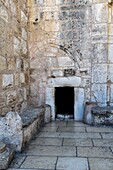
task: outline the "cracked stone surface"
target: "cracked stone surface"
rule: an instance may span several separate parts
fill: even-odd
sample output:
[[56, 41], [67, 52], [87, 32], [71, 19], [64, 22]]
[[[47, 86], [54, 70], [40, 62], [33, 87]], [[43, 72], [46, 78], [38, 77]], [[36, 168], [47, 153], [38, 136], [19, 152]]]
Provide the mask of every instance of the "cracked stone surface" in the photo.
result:
[[[63, 122], [61, 121], [57, 121], [50, 123], [46, 124], [44, 128], [39, 132], [29, 144], [29, 146], [20, 154], [16, 155], [14, 160], [10, 166], [8, 170], [34, 170], [32, 169], [41, 170], [113, 170], [113, 128], [111, 127], [94, 127], [84, 124], [80, 122], [68, 121]], [[102, 138], [106, 136], [105, 135], [111, 136], [110, 139]]]

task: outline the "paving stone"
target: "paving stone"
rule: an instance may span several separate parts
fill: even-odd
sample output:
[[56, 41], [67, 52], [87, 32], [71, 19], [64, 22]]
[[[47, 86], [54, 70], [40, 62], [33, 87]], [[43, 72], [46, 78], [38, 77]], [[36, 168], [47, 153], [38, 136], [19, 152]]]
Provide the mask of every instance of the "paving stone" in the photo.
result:
[[63, 139], [49, 138], [37, 138], [34, 140], [32, 140], [30, 144], [33, 145], [41, 145], [48, 146], [46, 145], [57, 146], [61, 146], [62, 145], [62, 141]]
[[[22, 168], [17, 169], [13, 168], [10, 168], [6, 170], [25, 170], [26, 170], [26, 168], [24, 169], [23, 168], [21, 169]], [[31, 169], [33, 168], [28, 169], [28, 167], [27, 170], [43, 170], [47, 170], [46, 168], [42, 169], [42, 168], [33, 169], [35, 168]], [[51, 169], [49, 170], [53, 170], [55, 169]]]
[[100, 134], [98, 133], [71, 133], [67, 132], [66, 134], [66, 132], [62, 132], [59, 137], [66, 138], [74, 138], [78, 139], [76, 138], [80, 139], [84, 139], [83, 138], [85, 139], [88, 138], [86, 139], [91, 138], [101, 138]]
[[57, 166], [57, 170], [89, 170], [87, 160], [86, 158], [74, 158], [66, 157], [68, 158], [61, 157], [63, 158], [58, 158]]
[[110, 132], [106, 133], [108, 132], [104, 133], [101, 133], [103, 139], [113, 139], [113, 133], [108, 133]]
[[69, 121], [67, 124], [67, 126], [73, 126], [71, 127], [76, 126], [84, 126], [82, 127], [86, 126], [84, 127], [88, 126], [90, 126], [81, 122]]
[[52, 137], [59, 138], [101, 138], [101, 135], [98, 133], [78, 133], [74, 132], [76, 133], [64, 132], [60, 132], [62, 133], [58, 132], [53, 133], [51, 132], [43, 132], [39, 134], [39, 137], [50, 137], [54, 138]]
[[113, 138], [112, 140], [108, 139], [93, 139], [94, 146], [104, 146], [102, 147], [106, 146], [109, 147], [113, 147]]
[[32, 156], [27, 156], [26, 160], [24, 162], [21, 166], [20, 168], [36, 168], [34, 169], [39, 168], [46, 169], [44, 168], [49, 169], [54, 169], [55, 167], [56, 162], [57, 158], [58, 157], [46, 157]]
[[86, 132], [85, 127], [59, 127], [58, 130], [58, 132]]
[[36, 136], [41, 137], [45, 137], [58, 138], [56, 137], [60, 138], [60, 132], [54, 132], [56, 133], [52, 132], [43, 132], [39, 134]]
[[87, 132], [113, 132], [113, 128], [111, 127], [86, 127]]
[[26, 157], [27, 156], [23, 156], [19, 154], [20, 155], [16, 155], [14, 160], [12, 162], [10, 166], [10, 168], [19, 168], [20, 166], [24, 161]]
[[41, 129], [42, 133], [43, 131], [46, 132], [56, 132], [58, 128], [56, 125], [56, 127], [54, 126], [50, 127], [45, 127]]
[[91, 139], [64, 139], [63, 146], [93, 146], [92, 143]]
[[76, 148], [74, 147], [69, 147], [61, 146], [63, 147], [57, 146], [45, 146], [47, 147], [43, 146], [29, 146], [28, 150], [23, 153], [26, 155], [33, 155], [48, 156], [76, 156]]
[[46, 126], [44, 127], [49, 126], [47, 127], [56, 126], [54, 127], [59, 126], [66, 126], [67, 124], [67, 122], [63, 121], [55, 121], [57, 122], [52, 122], [48, 124], [44, 125]]
[[101, 157], [102, 158], [107, 158], [105, 157], [109, 158], [113, 158], [113, 154], [112, 153], [108, 147], [77, 147], [77, 155], [80, 157], [92, 157], [97, 158]]
[[89, 158], [90, 170], [113, 170], [113, 159], [109, 159], [95, 158]]

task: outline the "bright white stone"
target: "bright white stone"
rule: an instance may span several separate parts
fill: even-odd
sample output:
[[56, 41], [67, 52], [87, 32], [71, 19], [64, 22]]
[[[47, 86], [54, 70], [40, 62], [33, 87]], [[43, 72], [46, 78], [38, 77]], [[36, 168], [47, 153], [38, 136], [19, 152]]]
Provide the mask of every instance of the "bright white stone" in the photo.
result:
[[95, 23], [102, 23], [103, 21], [103, 23], [108, 21], [108, 5], [106, 4], [105, 6], [105, 3], [101, 3], [99, 4], [93, 4], [92, 7], [92, 12], [93, 20], [91, 20]]
[[107, 64], [95, 64], [97, 65], [93, 65], [92, 68], [92, 82], [95, 83], [106, 83], [107, 77]]
[[72, 86], [76, 87], [80, 86], [81, 82], [81, 78], [79, 77], [63, 77], [61, 78], [50, 78], [48, 81], [48, 86], [51, 87], [59, 87], [62, 86], [60, 87], [65, 86]]
[[109, 44], [108, 47], [108, 58], [110, 62], [113, 62], [113, 44]]
[[74, 61], [68, 57], [59, 57], [58, 60], [58, 64], [60, 67], [73, 66], [74, 66]]
[[106, 93], [107, 89], [105, 88], [107, 88], [105, 84], [93, 84], [92, 87], [92, 99], [91, 100], [95, 102], [100, 102], [105, 104], [107, 100], [107, 94]]
[[22, 84], [25, 83], [25, 77], [24, 73], [20, 73], [20, 81]]
[[75, 95], [75, 99], [74, 102], [75, 100], [74, 109], [74, 119], [78, 121], [83, 121], [84, 106], [84, 89], [80, 88], [75, 88], [74, 91]]
[[8, 22], [8, 14], [6, 9], [2, 6], [0, 6], [0, 18], [1, 18], [7, 22]]
[[13, 74], [6, 74], [8, 75], [3, 75], [3, 80], [2, 84], [3, 88], [10, 87], [14, 86], [13, 85]]
[[51, 116], [52, 120], [55, 120], [55, 107], [54, 94], [54, 88], [51, 88], [47, 87], [46, 90], [46, 104], [51, 106], [51, 114], [52, 118]]

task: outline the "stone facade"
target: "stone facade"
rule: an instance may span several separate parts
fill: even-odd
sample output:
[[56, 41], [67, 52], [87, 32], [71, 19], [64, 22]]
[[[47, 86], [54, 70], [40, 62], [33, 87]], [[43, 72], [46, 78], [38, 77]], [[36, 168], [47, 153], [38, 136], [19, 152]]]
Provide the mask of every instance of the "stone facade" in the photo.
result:
[[5, 0], [1, 0], [0, 3], [0, 114], [1, 116], [5, 116], [8, 112], [13, 111], [21, 112], [27, 105], [28, 104], [29, 86], [29, 66], [28, 49], [27, 51], [28, 45], [28, 30], [27, 25], [28, 21], [27, 4], [26, 0], [11, 0], [9, 1]]
[[[48, 110], [45, 116], [45, 120], [49, 121], [48, 114], [53, 121], [55, 118], [55, 87], [74, 87], [74, 116], [75, 120], [83, 120], [84, 112], [84, 106], [86, 102], [95, 102], [100, 106], [113, 105], [113, 56], [112, 58], [113, 50], [113, 2], [109, 0], [41, 0], [1, 0], [0, 3], [0, 75], [0, 118], [5, 120], [10, 113], [19, 113], [21, 116], [22, 110], [29, 105], [38, 106], [42, 106], [46, 104], [51, 106], [52, 116]], [[10, 121], [9, 117], [8, 121]]]
[[[34, 1], [30, 0], [28, 5], [29, 13], [29, 43], [30, 65], [30, 77], [31, 81], [30, 88], [30, 95], [31, 103], [39, 106], [44, 104], [47, 96], [46, 92], [49, 87], [48, 81], [49, 83], [53, 77], [55, 83], [58, 77], [63, 82], [66, 77], [70, 78], [79, 77], [81, 80], [81, 84], [76, 88], [83, 88], [84, 90], [83, 100], [83, 104], [88, 101], [95, 102], [101, 106], [106, 106], [108, 101], [113, 106], [113, 78], [112, 74], [113, 72], [113, 61], [112, 57], [113, 51], [113, 29], [112, 31], [113, 23], [113, 6], [112, 2], [105, 0], [82, 0], [84, 1], [76, 0], [42, 0], [38, 0]], [[61, 87], [62, 86], [70, 86], [68, 84], [62, 83]], [[45, 103], [49, 104], [50, 100]], [[50, 90], [55, 87], [55, 84]], [[50, 104], [51, 106], [54, 104]]]

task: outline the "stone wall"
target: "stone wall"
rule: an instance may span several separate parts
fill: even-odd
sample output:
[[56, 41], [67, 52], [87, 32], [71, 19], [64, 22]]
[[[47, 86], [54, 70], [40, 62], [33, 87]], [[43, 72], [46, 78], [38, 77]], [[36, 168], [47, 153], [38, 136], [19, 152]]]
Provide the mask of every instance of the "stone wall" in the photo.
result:
[[28, 19], [27, 8], [27, 4], [26, 0], [1, 0], [0, 3], [0, 115], [4, 115], [10, 111], [17, 111], [19, 112], [25, 108], [27, 104], [29, 92], [29, 62], [27, 46], [28, 42], [28, 32], [27, 27]]
[[30, 67], [30, 72], [31, 86], [30, 91], [31, 99], [31, 103], [35, 105], [43, 105], [45, 102], [46, 90], [46, 86], [48, 86], [48, 80], [52, 80], [49, 78], [65, 77], [69, 77], [76, 76], [81, 78], [81, 84], [79, 88], [83, 87], [85, 92], [84, 99], [84, 103], [87, 101], [91, 101], [98, 102], [100, 106], [106, 105], [107, 101], [113, 104], [113, 56], [112, 58], [113, 50], [113, 33], [112, 29], [113, 25], [113, 4], [111, 3], [108, 4], [108, 0], [42, 0], [29, 0], [29, 32], [30, 30], [29, 39]]

